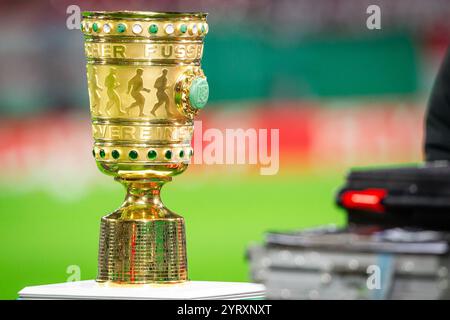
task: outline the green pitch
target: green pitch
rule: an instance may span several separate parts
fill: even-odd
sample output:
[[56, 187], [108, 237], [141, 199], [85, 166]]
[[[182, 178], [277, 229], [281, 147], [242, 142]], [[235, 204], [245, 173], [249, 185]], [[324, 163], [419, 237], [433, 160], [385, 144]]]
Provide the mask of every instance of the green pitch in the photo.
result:
[[[186, 218], [189, 271], [190, 279], [198, 280], [249, 281], [245, 250], [250, 243], [262, 240], [264, 232], [270, 230], [288, 230], [328, 223], [344, 223], [344, 214], [334, 206], [334, 192], [342, 184], [343, 174], [300, 174], [293, 176], [258, 176], [244, 179], [232, 175], [222, 178], [218, 175], [208, 178], [186, 173], [164, 187], [162, 195], [166, 206]], [[0, 210], [2, 222], [0, 228], [1, 253], [0, 258], [0, 299], [15, 299], [19, 290], [26, 286], [67, 281], [73, 271], [70, 266], [79, 266], [81, 280], [93, 279], [96, 275], [99, 218], [119, 206], [124, 195], [124, 191], [119, 184], [93, 188], [76, 201], [68, 202], [42, 191], [22, 192], [13, 191], [4, 184], [0, 189]]]

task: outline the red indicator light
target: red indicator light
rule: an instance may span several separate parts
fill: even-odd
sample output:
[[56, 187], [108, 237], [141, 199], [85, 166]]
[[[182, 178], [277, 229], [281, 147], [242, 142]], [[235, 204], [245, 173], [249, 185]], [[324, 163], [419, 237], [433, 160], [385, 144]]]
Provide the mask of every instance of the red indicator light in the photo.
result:
[[364, 190], [354, 190], [346, 191], [342, 194], [341, 198], [341, 202], [344, 207], [350, 209], [357, 209], [364, 210], [381, 213], [385, 211], [384, 207], [381, 202], [387, 194], [386, 190], [382, 189], [366, 189]]

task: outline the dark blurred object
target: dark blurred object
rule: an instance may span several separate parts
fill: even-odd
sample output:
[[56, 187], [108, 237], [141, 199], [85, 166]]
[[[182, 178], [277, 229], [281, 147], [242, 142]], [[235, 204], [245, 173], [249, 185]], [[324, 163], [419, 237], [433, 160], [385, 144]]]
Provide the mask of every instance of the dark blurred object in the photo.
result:
[[337, 204], [347, 210], [348, 223], [369, 224], [374, 224], [387, 227], [397, 227], [410, 226], [440, 230], [450, 230], [450, 167], [448, 162], [435, 162], [420, 166], [395, 168], [363, 170], [352, 170], [349, 174], [345, 185], [339, 192], [337, 196]]
[[399, 229], [384, 229], [353, 226], [347, 228], [326, 227], [289, 233], [268, 233], [264, 245], [249, 247], [248, 256], [250, 263], [252, 280], [265, 284], [268, 299], [442, 299], [449, 299], [450, 295], [448, 287], [449, 249], [449, 233], [430, 231]]
[[268, 299], [450, 299], [449, 281], [450, 253], [450, 167], [448, 161], [429, 163], [419, 166], [351, 171], [344, 186], [337, 195], [337, 203], [347, 211], [348, 228], [326, 227], [294, 232], [274, 232], [268, 233], [264, 244], [250, 247], [248, 253], [253, 281], [265, 283]]
[[449, 49], [436, 79], [429, 102], [428, 111], [426, 117], [425, 157], [427, 161], [446, 160], [450, 160], [450, 51]]

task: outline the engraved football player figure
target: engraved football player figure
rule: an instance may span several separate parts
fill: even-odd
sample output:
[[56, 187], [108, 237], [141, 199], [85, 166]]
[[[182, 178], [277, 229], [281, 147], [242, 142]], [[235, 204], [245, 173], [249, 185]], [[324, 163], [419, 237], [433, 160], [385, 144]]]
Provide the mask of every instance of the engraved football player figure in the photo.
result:
[[107, 94], [109, 99], [106, 105], [106, 107], [105, 111], [110, 115], [111, 115], [110, 109], [114, 106], [117, 111], [118, 111], [120, 115], [122, 115], [126, 114], [126, 113], [122, 111], [120, 98], [116, 90], [120, 85], [121, 84], [117, 81], [116, 70], [117, 69], [111, 67], [110, 72], [106, 78], [105, 77], [105, 82], [104, 84], [107, 89]]
[[156, 118], [156, 112], [163, 103], [165, 106], [166, 112], [168, 117], [173, 116], [169, 109], [170, 107], [169, 101], [169, 97], [166, 92], [166, 89], [168, 89], [167, 82], [167, 76], [168, 70], [163, 68], [161, 76], [156, 79], [154, 86], [157, 89], [156, 96], [158, 100], [156, 104], [154, 106], [151, 112]]
[[130, 110], [138, 106], [140, 111], [139, 116], [144, 116], [144, 112], [143, 111], [145, 102], [145, 98], [141, 93], [141, 91], [150, 92], [150, 89], [144, 88], [143, 85], [143, 79], [142, 77], [143, 73], [143, 69], [138, 69], [136, 70], [136, 74], [128, 83], [128, 89], [127, 93], [130, 94], [134, 98], [135, 102], [133, 102], [130, 106], [126, 108], [127, 113], [129, 114]]
[[93, 72], [88, 73], [88, 84], [91, 89], [90, 94], [91, 92], [91, 108], [93, 113], [98, 113], [100, 105], [100, 95], [99, 91], [101, 91], [104, 89], [99, 85], [98, 81], [97, 72], [97, 68], [93, 66], [92, 71]]

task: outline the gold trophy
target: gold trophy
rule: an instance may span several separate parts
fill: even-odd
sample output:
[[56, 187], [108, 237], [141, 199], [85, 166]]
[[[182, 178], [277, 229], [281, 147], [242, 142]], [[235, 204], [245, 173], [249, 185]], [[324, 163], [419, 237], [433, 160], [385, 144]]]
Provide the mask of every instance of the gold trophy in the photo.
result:
[[81, 28], [84, 34], [88, 84], [94, 143], [93, 153], [98, 167], [103, 173], [110, 175], [127, 188], [127, 194], [120, 208], [101, 219], [97, 281], [119, 283], [162, 283], [179, 282], [188, 280], [184, 219], [166, 208], [160, 198], [160, 188], [174, 176], [186, 170], [193, 153], [190, 143], [193, 132], [193, 120], [199, 110], [205, 106], [209, 92], [208, 85], [200, 64], [203, 51], [203, 40], [208, 30], [205, 13], [121, 12], [84, 12]]

